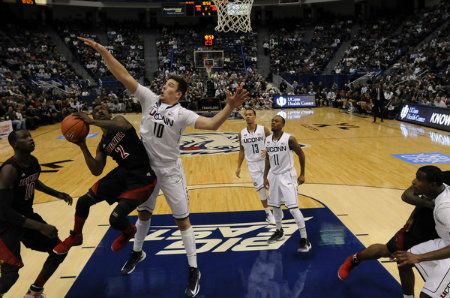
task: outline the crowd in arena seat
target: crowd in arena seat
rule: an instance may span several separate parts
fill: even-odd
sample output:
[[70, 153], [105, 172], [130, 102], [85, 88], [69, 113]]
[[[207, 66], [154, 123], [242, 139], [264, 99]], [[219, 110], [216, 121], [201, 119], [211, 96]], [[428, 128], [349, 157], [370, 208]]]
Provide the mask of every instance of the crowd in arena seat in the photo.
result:
[[98, 36], [92, 27], [93, 26], [77, 20], [67, 20], [61, 21], [54, 21], [54, 25], [58, 33], [75, 57], [94, 79], [102, 78], [107, 73], [107, 69], [101, 59], [100, 55], [86, 46], [84, 46], [82, 41], [76, 38], [80, 36], [98, 41]]
[[[195, 109], [201, 108], [201, 101], [213, 98], [223, 102], [225, 99], [227, 90], [234, 91], [239, 82], [252, 89], [255, 106], [262, 108], [268, 107], [269, 97], [266, 93], [266, 82], [257, 71], [257, 52], [256, 33], [225, 33], [215, 34], [214, 47], [205, 47], [202, 43], [202, 36], [214, 29], [199, 27], [189, 29], [170, 27], [163, 27], [160, 33], [160, 37], [157, 41], [159, 68], [155, 79], [150, 87], [154, 92], [159, 93], [165, 80], [171, 73], [178, 74], [186, 78], [190, 86], [184, 102], [188, 106]], [[203, 66], [203, 61], [195, 61], [194, 51], [220, 50], [224, 52], [223, 60], [216, 62], [222, 67], [213, 69], [211, 77], [207, 79], [205, 70]]]
[[223, 51], [223, 59], [220, 63], [220, 67], [226, 71], [233, 71], [237, 70], [242, 71], [246, 68], [256, 69], [257, 60], [257, 39], [256, 32], [242, 33], [226, 33], [214, 34], [214, 47], [206, 47], [203, 43], [203, 36], [215, 31], [211, 26], [194, 26], [193, 28], [171, 27], [163, 27], [160, 31], [160, 36], [157, 41], [157, 45], [159, 66], [159, 71], [169, 72], [176, 71], [193, 71], [197, 68], [203, 66], [203, 61], [195, 61], [194, 51]]
[[83, 87], [83, 81], [79, 78], [63, 56], [58, 53], [49, 36], [46, 32], [25, 23], [17, 24], [8, 23], [0, 26], [0, 119], [12, 120], [14, 128], [23, 128], [34, 129], [41, 125], [54, 123], [59, 121], [76, 107], [76, 99], [72, 97]]
[[142, 29], [143, 27], [139, 22], [127, 21], [119, 21], [108, 20], [108, 26], [107, 31], [108, 43], [107, 47], [117, 59], [121, 62], [134, 78], [140, 80], [144, 78], [144, 38]]
[[400, 16], [396, 16], [367, 20], [359, 23], [360, 28], [353, 38], [350, 48], [346, 50], [345, 55], [342, 60], [335, 68], [335, 73], [353, 73], [358, 72], [381, 71], [386, 70], [400, 58], [412, 50], [429, 34], [445, 22], [450, 19], [450, 4], [443, 2], [440, 5], [427, 9], [406, 18]]
[[284, 73], [282, 72], [319, 74], [323, 72], [336, 51], [343, 42], [350, 38], [350, 34], [353, 24], [353, 20], [337, 20], [325, 23], [313, 25], [314, 27], [311, 41], [305, 40], [305, 34], [307, 30], [312, 30], [297, 24], [293, 24], [288, 26], [283, 21], [283, 27], [275, 26], [271, 28], [270, 40], [266, 42], [268, 49], [266, 52], [270, 52], [271, 64], [271, 71], [275, 73]]
[[[347, 84], [341, 88], [293, 82], [292, 89], [295, 94], [315, 94], [319, 105], [336, 106], [352, 112], [370, 113], [374, 87], [380, 85], [387, 100], [386, 111], [393, 118], [403, 103], [410, 102], [449, 108], [450, 48], [450, 4], [442, 4], [408, 17], [378, 18], [374, 21], [331, 20], [323, 22], [289, 26], [289, 21], [279, 24], [275, 35], [275, 26], [268, 26], [272, 33], [264, 45], [264, 53], [271, 56], [271, 71], [276, 73], [287, 72], [298, 72], [312, 74], [321, 74], [337, 49], [343, 41], [352, 40], [352, 45], [334, 72], [343, 74], [362, 71], [383, 70], [367, 82]], [[138, 112], [140, 108], [138, 101], [122, 88], [112, 89], [104, 84], [111, 76], [98, 53], [80, 43], [76, 36], [85, 36], [104, 43], [111, 52], [121, 61], [134, 77], [142, 82], [144, 75], [144, 46], [143, 33], [139, 24], [131, 22], [108, 21], [95, 29], [78, 21], [55, 21], [53, 25], [75, 57], [99, 83], [96, 87], [88, 86], [87, 82], [78, 77], [64, 57], [60, 54], [47, 33], [41, 29], [25, 25], [3, 24], [0, 27], [0, 120], [11, 119], [15, 128], [34, 128], [44, 124], [55, 123], [72, 112], [88, 108], [88, 103], [94, 99], [105, 101], [112, 112]], [[224, 105], [227, 90], [233, 92], [240, 83], [251, 92], [251, 100], [246, 105], [259, 109], [271, 108], [271, 98], [278, 92], [286, 93], [286, 85], [281, 85], [279, 91], [272, 88], [257, 71], [257, 33], [239, 34], [233, 33], [215, 34], [215, 47], [205, 47], [202, 43], [202, 35], [213, 32], [213, 28], [206, 26], [188, 27], [163, 27], [156, 45], [159, 67], [154, 80], [145, 84], [158, 94], [169, 74], [176, 73], [186, 78], [190, 86], [189, 91], [181, 103], [195, 110], [201, 108], [203, 102], [213, 99]], [[201, 61], [194, 62], [194, 50], [224, 50], [224, 59], [218, 62], [223, 67], [214, 69], [208, 77]], [[430, 33], [446, 22], [445, 26], [427, 42], [420, 44]], [[354, 37], [350, 32], [355, 25], [361, 27]], [[310, 34], [308, 42], [304, 36], [308, 29]]]

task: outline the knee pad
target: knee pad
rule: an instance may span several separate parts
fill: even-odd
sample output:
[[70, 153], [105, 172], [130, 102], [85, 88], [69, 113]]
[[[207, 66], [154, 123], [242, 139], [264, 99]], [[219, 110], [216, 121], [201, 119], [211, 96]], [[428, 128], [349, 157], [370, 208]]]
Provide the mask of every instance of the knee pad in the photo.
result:
[[89, 210], [91, 206], [97, 203], [97, 201], [91, 194], [87, 193], [79, 198], [76, 205], [76, 215], [77, 215], [83, 218], [87, 218], [89, 214]]
[[111, 227], [117, 230], [121, 230], [125, 229], [128, 225], [128, 222], [127, 215], [134, 209], [132, 205], [125, 202], [121, 201], [116, 207], [111, 214], [109, 220]]
[[19, 277], [19, 267], [13, 265], [5, 264], [5, 263], [1, 265], [0, 290], [0, 294], [3, 294], [7, 292], [15, 283]]

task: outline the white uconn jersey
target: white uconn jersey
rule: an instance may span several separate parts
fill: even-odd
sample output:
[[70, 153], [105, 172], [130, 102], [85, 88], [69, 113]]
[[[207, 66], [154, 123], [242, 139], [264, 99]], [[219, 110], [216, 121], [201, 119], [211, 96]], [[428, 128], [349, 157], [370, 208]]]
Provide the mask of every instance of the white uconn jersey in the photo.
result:
[[241, 138], [241, 145], [243, 146], [245, 155], [247, 162], [256, 162], [264, 160], [264, 156], [261, 155], [261, 151], [265, 149], [265, 135], [264, 126], [258, 125], [257, 126], [254, 132], [249, 132], [247, 128], [242, 129], [240, 134]]
[[270, 173], [275, 174], [280, 174], [285, 173], [289, 171], [296, 176], [295, 164], [294, 163], [293, 154], [289, 147], [289, 141], [290, 135], [284, 131], [280, 139], [275, 141], [273, 139], [273, 134], [272, 134], [266, 138], [266, 147], [267, 153], [269, 157], [270, 167]]
[[188, 126], [194, 127], [199, 115], [192, 111], [183, 108], [179, 103], [172, 106], [159, 102], [159, 96], [147, 88], [139, 85], [134, 95], [139, 99], [142, 109], [142, 118], [140, 131], [143, 143], [150, 157], [151, 166], [164, 166], [169, 162], [176, 162], [180, 155], [179, 148], [179, 142], [184, 129]]
[[434, 211], [435, 227], [436, 231], [441, 239], [445, 241], [447, 245], [450, 245], [450, 186], [444, 184], [445, 188], [443, 192], [435, 199], [435, 206]]

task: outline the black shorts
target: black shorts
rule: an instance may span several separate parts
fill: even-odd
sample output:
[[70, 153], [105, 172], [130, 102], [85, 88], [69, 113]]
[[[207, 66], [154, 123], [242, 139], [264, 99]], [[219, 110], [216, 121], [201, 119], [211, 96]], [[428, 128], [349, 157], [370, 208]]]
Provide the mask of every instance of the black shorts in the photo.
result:
[[433, 214], [433, 210], [428, 208], [420, 207], [416, 207], [412, 220], [409, 222], [401, 229], [390, 239], [386, 245], [390, 253], [394, 253], [396, 251], [405, 251], [416, 245], [439, 237], [436, 232], [435, 228], [435, 224]]
[[[21, 227], [10, 225], [4, 228], [0, 234], [0, 259], [1, 261], [14, 266], [23, 267], [23, 264], [20, 253], [20, 242], [22, 242], [25, 246], [33, 250], [50, 253], [53, 249], [60, 241], [58, 237], [54, 238], [49, 238], [45, 236], [38, 231]], [[43, 223], [46, 223], [39, 214], [35, 213], [27, 218]]]
[[156, 177], [152, 171], [131, 171], [118, 167], [110, 172], [104, 177], [98, 181], [91, 187], [90, 192], [95, 197], [106, 201], [111, 204], [122, 199], [137, 200], [142, 202], [148, 199], [156, 186]]

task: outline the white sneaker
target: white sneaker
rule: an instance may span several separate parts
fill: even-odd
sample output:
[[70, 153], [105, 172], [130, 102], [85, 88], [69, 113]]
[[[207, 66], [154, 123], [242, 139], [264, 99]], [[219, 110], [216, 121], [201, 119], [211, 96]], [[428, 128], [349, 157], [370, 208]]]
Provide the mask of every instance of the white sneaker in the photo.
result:
[[274, 225], [276, 224], [274, 216], [271, 211], [269, 214], [266, 214], [266, 222], [270, 225]]

